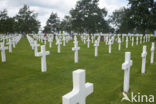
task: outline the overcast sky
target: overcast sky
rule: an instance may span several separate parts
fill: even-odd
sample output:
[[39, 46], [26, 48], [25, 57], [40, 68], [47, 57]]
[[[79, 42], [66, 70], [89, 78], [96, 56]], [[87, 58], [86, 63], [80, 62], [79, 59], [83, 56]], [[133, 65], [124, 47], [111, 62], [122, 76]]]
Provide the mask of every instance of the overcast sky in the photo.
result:
[[[75, 7], [76, 3], [79, 0], [0, 0], [0, 11], [4, 10], [2, 9], [7, 9], [8, 11], [8, 15], [12, 17], [16, 15], [21, 7], [25, 4], [29, 5], [31, 10], [33, 10], [35, 12], [39, 13], [38, 15], [38, 19], [41, 23], [42, 27], [45, 26], [46, 22], [46, 21], [49, 17], [52, 11], [56, 13], [57, 13], [61, 20], [66, 15], [68, 15], [70, 9]], [[118, 9], [124, 6], [127, 6], [127, 0], [99, 0], [99, 6], [100, 8], [104, 8], [104, 6], [109, 13], [109, 14], [113, 12], [116, 9]]]

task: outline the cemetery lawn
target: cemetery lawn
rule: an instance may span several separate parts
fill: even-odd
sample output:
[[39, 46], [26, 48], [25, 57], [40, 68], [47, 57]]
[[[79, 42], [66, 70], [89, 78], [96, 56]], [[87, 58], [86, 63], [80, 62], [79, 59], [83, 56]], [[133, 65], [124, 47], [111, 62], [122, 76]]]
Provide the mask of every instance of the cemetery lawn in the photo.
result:
[[[113, 44], [112, 48], [112, 52], [110, 55], [108, 52], [108, 46], [106, 46], [104, 42], [101, 42], [99, 48], [98, 57], [94, 57], [94, 48], [92, 43], [90, 47], [91, 48], [87, 48], [87, 44], [83, 44], [80, 40], [79, 43], [80, 48], [79, 53], [79, 63], [77, 64], [74, 63], [74, 52], [72, 51], [73, 43], [72, 41], [66, 44], [66, 47], [61, 46], [61, 52], [59, 55], [57, 52], [57, 48], [54, 41], [51, 49], [47, 46], [46, 50], [50, 50], [50, 55], [47, 56], [47, 72], [41, 73], [41, 57], [35, 57], [34, 54], [26, 38], [22, 38], [15, 48], [13, 49], [13, 53], [11, 54], [7, 52], [7, 62], [5, 63], [0, 62], [0, 104], [62, 104], [62, 96], [66, 94], [72, 90], [72, 71], [79, 69], [86, 69], [86, 82], [90, 82], [94, 84], [94, 92], [87, 97], [86, 104], [133, 104], [126, 101], [121, 102], [122, 97], [123, 85], [123, 78], [124, 72], [121, 68], [121, 66], [124, 61], [125, 52], [128, 51], [132, 52], [132, 56], [133, 64], [131, 68], [130, 79], [130, 90], [128, 94], [130, 97], [132, 91], [136, 94], [140, 93], [143, 95], [154, 95], [156, 98], [156, 62], [151, 65], [150, 62], [150, 54], [151, 42], [147, 43], [144, 43], [144, 45], [147, 45], [147, 51], [146, 74], [141, 74], [141, 64], [142, 60], [141, 57], [142, 49], [142, 45], [138, 45], [134, 44], [134, 47], [131, 47], [131, 43], [129, 41], [129, 47], [127, 50], [125, 47], [125, 43], [122, 43], [121, 50], [122, 51], [118, 51], [118, 43]], [[155, 55], [155, 62], [156, 60], [156, 53]]]

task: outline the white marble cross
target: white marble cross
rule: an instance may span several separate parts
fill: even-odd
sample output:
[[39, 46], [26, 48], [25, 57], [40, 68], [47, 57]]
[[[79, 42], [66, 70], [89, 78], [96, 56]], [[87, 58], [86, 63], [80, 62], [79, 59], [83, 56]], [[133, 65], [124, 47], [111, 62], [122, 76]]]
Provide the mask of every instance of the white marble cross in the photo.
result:
[[146, 46], [144, 44], [143, 48], [143, 51], [141, 55], [142, 57], [142, 67], [141, 72], [144, 73], [145, 73], [146, 61], [147, 52], [146, 51]]
[[57, 39], [56, 46], [57, 44], [57, 52], [60, 53], [61, 52], [60, 45], [63, 43], [59, 41], [61, 40], [60, 39]]
[[50, 37], [48, 40], [49, 44], [49, 48], [53, 47], [52, 46], [52, 41], [53, 41]]
[[156, 43], [152, 42], [151, 51], [151, 64], [155, 63], [154, 62], [154, 54], [155, 48], [155, 44]]
[[33, 51], [35, 47], [34, 45], [34, 41], [34, 40], [30, 42], [32, 43], [30, 43]]
[[111, 48], [112, 42], [110, 38], [109, 40], [109, 44], [108, 42], [109, 48], [109, 53], [111, 53]]
[[85, 80], [85, 70], [80, 69], [73, 72], [73, 90], [69, 93], [63, 96], [62, 99], [62, 103], [65, 104], [86, 104], [86, 97], [92, 93], [93, 93], [93, 84], [91, 83], [86, 83]]
[[99, 43], [98, 45], [98, 40], [95, 40], [94, 47], [95, 45], [95, 56], [98, 56], [98, 49]]
[[87, 48], [89, 48], [90, 44], [90, 39], [88, 35], [87, 43], [88, 41]]
[[15, 39], [13, 38], [12, 40], [13, 44], [13, 48], [17, 47], [16, 46]]
[[1, 47], [0, 46], [1, 54], [2, 62], [6, 62], [6, 55], [5, 50], [9, 49], [7, 48], [9, 47], [5, 47], [4, 44], [5, 43], [0, 43]]
[[78, 47], [78, 41], [74, 41], [74, 48], [73, 46], [72, 51], [74, 51], [74, 59], [75, 63], [78, 63], [78, 50], [80, 50], [80, 47]]
[[63, 46], [66, 46], [66, 38], [67, 37], [63, 36]]
[[122, 39], [118, 38], [118, 42], [119, 46], [118, 44], [118, 50], [121, 50], [121, 40]]
[[77, 36], [75, 34], [74, 39], [74, 41], [77, 41]]
[[9, 53], [12, 53], [12, 43], [10, 38], [8, 43], [7, 43], [9, 46]]
[[126, 48], [128, 48], [128, 35], [126, 38]]
[[34, 53], [36, 57], [38, 51], [38, 47], [41, 45], [36, 43], [38, 42], [35, 40], [34, 43]]
[[129, 82], [130, 78], [130, 67], [132, 66], [131, 53], [129, 52], [125, 52], [125, 61], [122, 65], [122, 69], [124, 70], [124, 81], [123, 90], [124, 92], [128, 92], [129, 90], [129, 84], [130, 80]]
[[45, 50], [45, 45], [42, 45], [41, 48], [41, 52], [37, 53], [36, 56], [41, 56], [41, 70], [42, 72], [46, 72], [47, 70], [46, 57], [46, 56], [50, 54], [50, 52]]

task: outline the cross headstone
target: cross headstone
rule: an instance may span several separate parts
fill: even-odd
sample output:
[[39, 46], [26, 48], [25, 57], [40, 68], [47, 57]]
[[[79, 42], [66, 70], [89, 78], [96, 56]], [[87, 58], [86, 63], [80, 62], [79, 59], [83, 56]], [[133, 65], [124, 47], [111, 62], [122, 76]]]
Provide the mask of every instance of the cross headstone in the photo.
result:
[[146, 50], [146, 46], [144, 44], [143, 49], [143, 51], [141, 57], [142, 55], [142, 68], [141, 72], [144, 73], [145, 73], [146, 61], [146, 57], [147, 53]]
[[61, 52], [60, 45], [63, 43], [59, 41], [61, 40], [60, 39], [57, 39], [56, 46], [57, 44], [57, 52], [60, 53]]
[[69, 93], [63, 96], [62, 99], [63, 104], [86, 104], [86, 97], [92, 93], [93, 93], [93, 84], [91, 83], [86, 83], [85, 80], [85, 70], [82, 70], [80, 69], [73, 72], [73, 90]]
[[45, 50], [45, 45], [42, 45], [41, 48], [41, 52], [37, 53], [36, 56], [41, 56], [41, 70], [42, 72], [46, 72], [47, 70], [46, 57], [46, 56], [50, 54], [50, 52]]
[[128, 37], [126, 37], [126, 48], [128, 48]]
[[123, 90], [124, 92], [128, 92], [129, 90], [129, 84], [130, 80], [129, 82], [130, 78], [130, 67], [132, 66], [131, 53], [129, 52], [125, 52], [125, 61], [122, 65], [122, 69], [124, 70], [124, 81]]
[[38, 51], [38, 47], [41, 45], [36, 43], [38, 42], [35, 40], [34, 43], [34, 53], [36, 57]]
[[152, 42], [151, 53], [151, 64], [155, 63], [154, 62], [154, 54], [155, 48], [155, 44], [156, 43]]
[[12, 43], [10, 38], [8, 43], [7, 43], [9, 46], [9, 53], [12, 53]]
[[74, 41], [74, 48], [73, 46], [72, 51], [74, 51], [74, 59], [75, 63], [78, 63], [78, 49], [79, 51], [80, 47], [78, 47], [78, 41]]
[[34, 41], [34, 40], [30, 42], [32, 43], [30, 43], [33, 51], [35, 47], [34, 45]]
[[100, 35], [97, 39], [98, 43], [98, 47], [100, 44]]
[[5, 47], [4, 44], [5, 43], [0, 43], [1, 47], [0, 46], [1, 54], [2, 62], [6, 62], [6, 55], [5, 50], [9, 49], [7, 48], [9, 47]]
[[112, 42], [110, 38], [109, 40], [109, 44], [108, 42], [109, 48], [109, 53], [111, 53], [111, 48]]
[[66, 46], [66, 39], [64, 35], [63, 38], [63, 46]]
[[121, 40], [122, 39], [118, 38], [118, 42], [119, 46], [118, 44], [118, 50], [121, 50]]
[[12, 40], [13, 44], [13, 48], [17, 47], [16, 46], [15, 39], [13, 38]]
[[49, 48], [53, 47], [52, 46], [52, 41], [54, 41], [50, 38], [48, 39], [49, 43]]
[[75, 34], [74, 39], [74, 41], [77, 41], [77, 36]]
[[90, 44], [90, 39], [88, 35], [87, 43], [88, 41], [87, 48], [89, 48]]
[[94, 44], [95, 48], [95, 56], [98, 56], [98, 45], [99, 47], [98, 42], [96, 39]]

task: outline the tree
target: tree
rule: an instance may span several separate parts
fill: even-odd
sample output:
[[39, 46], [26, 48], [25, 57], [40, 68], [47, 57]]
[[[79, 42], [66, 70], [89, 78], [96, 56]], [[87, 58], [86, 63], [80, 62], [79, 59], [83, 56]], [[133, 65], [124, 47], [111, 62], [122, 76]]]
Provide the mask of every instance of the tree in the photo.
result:
[[123, 8], [125, 7], [121, 8], [117, 10], [116, 10], [112, 13], [113, 14], [109, 16], [109, 20], [114, 26], [117, 30], [118, 30], [121, 25], [121, 22], [123, 17], [125, 13], [123, 12], [125, 12], [125, 8]]
[[150, 28], [153, 33], [156, 29], [156, 2], [154, 2], [152, 7], [151, 10], [151, 14], [150, 25], [151, 23]]
[[130, 8], [126, 8], [125, 7], [121, 8], [117, 10], [116, 9], [110, 17], [110, 19], [109, 19], [116, 29], [116, 32], [119, 33], [126, 33], [133, 32], [134, 28], [134, 25], [130, 17], [130, 12], [132, 12], [128, 9]]
[[7, 10], [5, 8], [4, 10], [0, 12], [0, 33], [6, 33], [7, 31], [6, 30], [7, 26], [6, 22], [9, 17], [7, 15]]
[[38, 33], [40, 26], [40, 22], [36, 19], [37, 17], [37, 13], [35, 13], [29, 9], [29, 6], [25, 5], [24, 4], [23, 8], [21, 8], [15, 18], [15, 20], [17, 23], [17, 32], [24, 34], [33, 33]]
[[52, 12], [48, 20], [47, 21], [46, 26], [44, 28], [43, 32], [48, 33], [59, 32], [60, 25], [59, 21], [60, 22], [58, 17], [57, 14], [56, 14]]
[[8, 17], [7, 12], [7, 11], [5, 8], [4, 10], [0, 12], [0, 33], [6, 34], [10, 33], [14, 33], [15, 31], [15, 22], [14, 18]]
[[7, 26], [6, 24], [6, 32], [9, 33], [15, 33], [16, 31], [15, 27], [16, 29], [15, 25], [16, 27], [15, 19], [13, 18], [8, 18], [6, 22]]
[[71, 20], [72, 20], [70, 16], [65, 16], [63, 20], [64, 21], [61, 21], [60, 27], [61, 31], [65, 31], [69, 33], [71, 33], [72, 29], [72, 27]]
[[131, 13], [130, 18], [133, 20], [135, 27], [136, 30], [143, 34], [147, 33], [148, 30], [152, 30], [152, 27], [155, 26], [153, 22], [155, 20], [154, 17], [155, 14], [153, 14], [155, 10], [154, 11], [155, 5], [154, 0], [129, 0], [129, 2]]
[[105, 16], [106, 18], [107, 12], [104, 8], [102, 9], [99, 8], [98, 5], [99, 0], [80, 0], [79, 2], [78, 0], [76, 7], [70, 11], [71, 16], [72, 20], [72, 28], [75, 32], [79, 32], [80, 33], [85, 32], [90, 34], [92, 33], [103, 32], [109, 30], [109, 26], [105, 19], [104, 20]]

